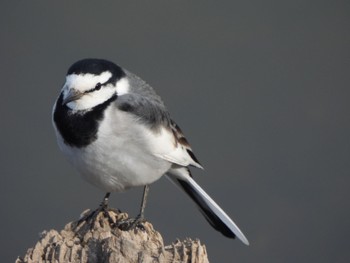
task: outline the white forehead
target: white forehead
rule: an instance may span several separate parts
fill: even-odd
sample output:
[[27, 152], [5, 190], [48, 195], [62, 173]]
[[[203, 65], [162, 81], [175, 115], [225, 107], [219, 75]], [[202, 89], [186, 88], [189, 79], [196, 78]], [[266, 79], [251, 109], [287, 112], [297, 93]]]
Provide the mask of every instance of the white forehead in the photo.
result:
[[66, 86], [82, 91], [89, 90], [94, 87], [97, 83], [101, 83], [102, 84], [109, 80], [112, 75], [112, 73], [108, 71], [104, 71], [106, 72], [102, 72], [100, 75], [88, 74], [90, 73], [84, 74], [75, 74], [67, 75], [66, 78]]

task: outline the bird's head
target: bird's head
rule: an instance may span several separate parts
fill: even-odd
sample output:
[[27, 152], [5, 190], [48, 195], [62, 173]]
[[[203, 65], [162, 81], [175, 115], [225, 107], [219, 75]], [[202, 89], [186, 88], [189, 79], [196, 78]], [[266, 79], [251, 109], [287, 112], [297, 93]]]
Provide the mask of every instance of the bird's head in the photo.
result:
[[91, 109], [96, 106], [103, 103], [116, 95], [120, 96], [128, 92], [129, 84], [125, 73], [121, 67], [109, 61], [101, 59], [83, 59], [73, 64], [69, 69], [66, 76], [66, 80], [61, 92], [62, 96], [62, 104], [75, 111]]

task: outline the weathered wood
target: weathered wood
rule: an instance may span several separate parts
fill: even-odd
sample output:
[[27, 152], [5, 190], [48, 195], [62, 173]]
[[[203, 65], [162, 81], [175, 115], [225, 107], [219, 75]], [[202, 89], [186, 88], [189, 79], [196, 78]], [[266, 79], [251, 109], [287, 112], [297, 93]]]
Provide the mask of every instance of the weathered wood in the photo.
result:
[[35, 263], [33, 262], [58, 263], [64, 262], [66, 263], [81, 262], [85, 263], [104, 262], [116, 263], [127, 262], [161, 263], [165, 262], [208, 263], [206, 248], [197, 240], [186, 239], [182, 242], [178, 240], [170, 245], [164, 246], [163, 239], [159, 232], [155, 231], [152, 225], [148, 222], [142, 223], [143, 227], [138, 227], [132, 230], [128, 231], [121, 230], [120, 223], [125, 221], [128, 217], [127, 214], [109, 210], [108, 213], [109, 217], [102, 212], [98, 213], [96, 219], [90, 223], [83, 221], [78, 224], [79, 221], [69, 223], [59, 232], [55, 230], [46, 231], [42, 232], [39, 240], [34, 247], [29, 249], [24, 257], [16, 259], [16, 263]]

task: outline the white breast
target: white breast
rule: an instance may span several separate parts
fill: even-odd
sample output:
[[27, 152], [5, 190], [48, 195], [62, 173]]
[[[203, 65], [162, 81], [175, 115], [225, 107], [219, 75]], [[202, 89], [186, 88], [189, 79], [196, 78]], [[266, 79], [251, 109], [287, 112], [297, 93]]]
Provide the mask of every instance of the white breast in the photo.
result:
[[83, 148], [76, 148], [68, 146], [64, 143], [62, 137], [58, 134], [58, 142], [59, 146], [69, 160], [78, 170], [85, 179], [96, 186], [106, 191], [120, 191], [135, 186], [140, 186], [152, 183], [159, 178], [170, 169], [171, 163], [154, 155], [150, 146], [155, 136], [151, 130], [137, 122], [131, 114], [120, 111], [112, 106], [107, 109], [105, 113], [105, 117], [101, 123], [97, 136], [97, 140], [88, 146]]

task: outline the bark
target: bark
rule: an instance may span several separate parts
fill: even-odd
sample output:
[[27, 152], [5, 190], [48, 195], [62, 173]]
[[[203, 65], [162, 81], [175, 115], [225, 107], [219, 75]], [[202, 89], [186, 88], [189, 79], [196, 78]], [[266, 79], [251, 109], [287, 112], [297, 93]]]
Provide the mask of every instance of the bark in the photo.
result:
[[109, 210], [106, 212], [97, 212], [92, 220], [82, 220], [68, 223], [60, 232], [53, 230], [42, 232], [39, 240], [34, 247], [29, 249], [24, 257], [16, 259], [16, 263], [32, 263], [36, 262], [55, 263], [59, 263], [63, 262], [68, 263], [74, 262], [95, 263], [108, 262], [113, 263], [120, 262], [143, 262], [147, 263], [174, 262], [208, 263], [206, 248], [197, 240], [187, 239], [183, 241], [178, 240], [170, 245], [165, 246], [162, 237], [159, 232], [155, 231], [152, 225], [148, 222], [144, 222], [131, 230], [123, 230], [130, 222], [127, 214]]

